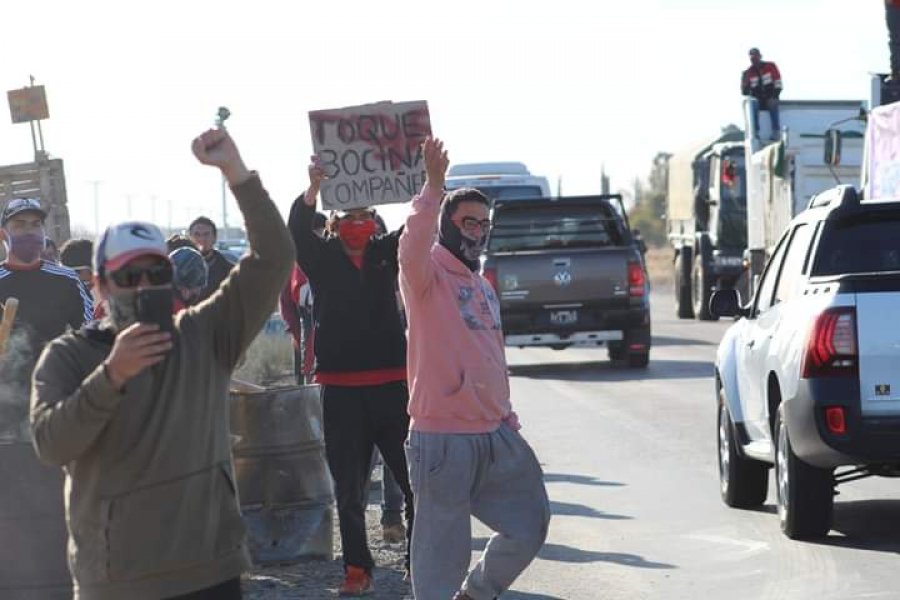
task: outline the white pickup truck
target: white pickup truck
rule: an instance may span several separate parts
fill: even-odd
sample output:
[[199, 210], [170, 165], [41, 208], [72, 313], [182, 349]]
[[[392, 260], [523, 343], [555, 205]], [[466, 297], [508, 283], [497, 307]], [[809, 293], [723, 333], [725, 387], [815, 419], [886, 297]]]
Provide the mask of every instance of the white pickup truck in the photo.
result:
[[873, 475], [900, 477], [900, 323], [895, 316], [900, 312], [900, 152], [900, 103], [872, 109], [867, 130], [862, 192], [851, 186], [840, 186], [814, 196], [808, 208], [791, 221], [774, 248], [750, 303], [742, 307], [738, 293], [728, 289], [714, 293], [710, 309], [719, 316], [740, 317], [726, 332], [718, 349], [715, 366], [719, 440], [718, 455], [721, 496], [732, 507], [758, 506], [766, 500], [769, 467], [774, 466], [777, 508], [783, 532], [792, 539], [825, 535], [830, 529], [836, 485]]
[[760, 506], [766, 498], [768, 468], [774, 464], [778, 513], [784, 533], [791, 538], [820, 537], [830, 530], [835, 485], [873, 475], [900, 476], [900, 325], [895, 316], [900, 308], [900, 202], [861, 201], [854, 187], [842, 186], [814, 197], [809, 209], [793, 220], [774, 249], [750, 305], [740, 306], [735, 290], [715, 292], [710, 307], [717, 315], [742, 317], [723, 335], [715, 363], [719, 437], [718, 452], [721, 495], [729, 507]]

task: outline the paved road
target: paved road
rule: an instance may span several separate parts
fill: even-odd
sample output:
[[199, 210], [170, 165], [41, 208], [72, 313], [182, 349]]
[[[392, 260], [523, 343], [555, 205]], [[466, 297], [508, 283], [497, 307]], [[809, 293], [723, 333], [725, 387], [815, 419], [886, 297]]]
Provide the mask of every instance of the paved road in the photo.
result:
[[[727, 324], [675, 320], [670, 294], [654, 294], [654, 344], [648, 371], [611, 368], [604, 349], [576, 349], [558, 352], [547, 349], [508, 349], [509, 363], [514, 366], [513, 400], [525, 426], [523, 434], [530, 440], [543, 464], [554, 516], [548, 540], [539, 557], [505, 597], [512, 600], [680, 599], [685, 598], [745, 600], [792, 599], [900, 598], [900, 482], [873, 478], [841, 487], [835, 511], [835, 530], [821, 543], [792, 542], [781, 535], [774, 509], [772, 485], [766, 506], [756, 512], [729, 509], [719, 499], [715, 449], [716, 420], [711, 365], [717, 343]], [[486, 531], [477, 529], [475, 549], [484, 546]]]

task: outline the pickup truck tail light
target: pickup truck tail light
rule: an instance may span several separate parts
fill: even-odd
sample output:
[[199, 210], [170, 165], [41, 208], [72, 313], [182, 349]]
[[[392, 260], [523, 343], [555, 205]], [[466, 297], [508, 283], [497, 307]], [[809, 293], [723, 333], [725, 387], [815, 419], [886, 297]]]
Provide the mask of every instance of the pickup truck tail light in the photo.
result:
[[824, 311], [816, 319], [809, 336], [800, 375], [805, 378], [832, 376], [856, 376], [858, 372], [858, 349], [856, 323], [856, 312], [854, 307], [836, 307]]
[[830, 433], [837, 435], [843, 435], [847, 433], [847, 426], [845, 410], [844, 406], [829, 406], [824, 409], [825, 421], [827, 427]]
[[489, 267], [483, 269], [483, 275], [488, 281], [491, 285], [494, 288], [495, 292], [499, 292], [498, 287], [497, 277], [497, 273], [496, 268]]
[[644, 296], [646, 279], [642, 265], [638, 262], [632, 261], [628, 263], [628, 282], [629, 296], [637, 297]]

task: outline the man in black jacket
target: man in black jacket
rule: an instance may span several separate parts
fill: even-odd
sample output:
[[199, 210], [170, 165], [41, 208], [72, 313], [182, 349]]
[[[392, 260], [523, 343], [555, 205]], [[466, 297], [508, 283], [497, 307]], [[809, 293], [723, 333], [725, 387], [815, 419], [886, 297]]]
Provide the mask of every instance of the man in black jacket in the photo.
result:
[[[0, 514], [18, 515], [18, 519], [0, 519], [0, 558], [0, 598], [19, 597], [30, 589], [43, 597], [71, 597], [71, 586], [66, 561], [66, 537], [62, 473], [39, 464], [32, 448], [28, 425], [29, 395], [32, 373], [38, 357], [46, 344], [69, 329], [77, 329], [90, 318], [93, 310], [91, 297], [74, 271], [42, 260], [41, 255], [46, 243], [45, 222], [47, 214], [36, 199], [17, 198], [10, 201], [0, 214], [0, 239], [6, 251], [6, 258], [0, 265], [0, 316], [5, 310], [10, 297], [19, 301], [11, 336], [0, 348], [0, 444], [3, 465], [0, 472], [14, 475], [0, 486]], [[35, 534], [38, 523], [41, 529], [40, 535]]]
[[[0, 216], [0, 239], [6, 248], [7, 259], [0, 263], [0, 308], [10, 298], [17, 298], [19, 306], [12, 333], [5, 354], [0, 352], [0, 439], [5, 428], [24, 426], [27, 415], [31, 374], [40, 352], [47, 343], [66, 332], [68, 328], [77, 329], [92, 317], [93, 301], [74, 271], [43, 260], [41, 255], [46, 246], [45, 223], [46, 213], [36, 199], [18, 197], [8, 203]], [[15, 408], [16, 419], [3, 418], [4, 412]]]
[[404, 449], [409, 423], [407, 411], [408, 393], [406, 377], [406, 339], [397, 304], [395, 291], [399, 266], [397, 255], [399, 231], [378, 236], [372, 212], [367, 209], [352, 210], [340, 215], [336, 236], [323, 238], [312, 232], [317, 193], [325, 173], [315, 159], [310, 168], [310, 188], [294, 202], [289, 219], [289, 226], [295, 242], [299, 266], [309, 278], [313, 296], [313, 323], [315, 334], [316, 381], [322, 385], [325, 441], [328, 461], [335, 483], [346, 578], [340, 589], [342, 596], [370, 593], [374, 588], [371, 575], [374, 564], [366, 539], [364, 490], [367, 485], [373, 446], [377, 446], [405, 495], [407, 528], [407, 569], [409, 562], [409, 540], [412, 532], [413, 504]]

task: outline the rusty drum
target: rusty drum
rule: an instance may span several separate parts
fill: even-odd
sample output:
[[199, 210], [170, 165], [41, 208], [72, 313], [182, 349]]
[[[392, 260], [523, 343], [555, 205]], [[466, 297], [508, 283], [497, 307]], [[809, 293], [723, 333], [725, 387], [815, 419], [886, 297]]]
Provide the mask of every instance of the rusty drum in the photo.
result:
[[248, 546], [256, 564], [284, 564], [310, 558], [332, 559], [334, 500], [332, 479], [326, 462], [319, 386], [294, 386], [260, 391], [232, 392], [230, 409], [231, 429], [234, 438], [233, 455], [238, 491], [243, 517], [248, 530]]

